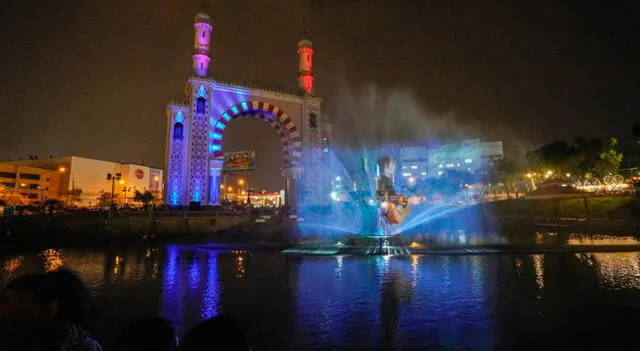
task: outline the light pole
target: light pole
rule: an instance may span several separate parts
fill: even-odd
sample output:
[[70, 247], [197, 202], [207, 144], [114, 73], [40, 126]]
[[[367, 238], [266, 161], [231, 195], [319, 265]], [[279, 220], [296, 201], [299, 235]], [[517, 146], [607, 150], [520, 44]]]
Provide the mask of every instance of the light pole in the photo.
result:
[[123, 190], [124, 196], [124, 203], [126, 206], [127, 202], [127, 194], [129, 191], [130, 193], [132, 189], [133, 188], [129, 187], [124, 186], [122, 192]]
[[[243, 192], [241, 192], [241, 189], [244, 189], [245, 181], [245, 180], [241, 178], [237, 180], [238, 195], [243, 194]], [[247, 183], [246, 189], [247, 191], [247, 205], [250, 206], [250, 190]]]
[[40, 187], [38, 188], [41, 192], [42, 213], [44, 213], [45, 207], [45, 202], [46, 198], [45, 193], [48, 189], [48, 187]]
[[107, 173], [106, 179], [112, 183], [111, 192], [111, 200], [110, 207], [109, 216], [113, 216], [114, 202], [115, 186], [115, 182], [120, 180], [121, 178], [121, 173], [114, 173], [116, 174]]

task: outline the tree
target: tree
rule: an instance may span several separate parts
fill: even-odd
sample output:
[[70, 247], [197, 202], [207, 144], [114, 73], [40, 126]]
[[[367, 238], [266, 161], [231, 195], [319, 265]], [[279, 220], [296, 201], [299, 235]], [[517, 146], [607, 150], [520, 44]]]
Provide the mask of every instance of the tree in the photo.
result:
[[134, 197], [134, 201], [141, 202], [142, 202], [145, 208], [147, 208], [150, 202], [154, 201], [154, 195], [150, 191], [146, 190], [143, 192], [136, 190], [135, 193]]
[[67, 192], [67, 194], [69, 205], [73, 206], [76, 203], [81, 201], [82, 189], [73, 187], [72, 189]]
[[5, 187], [0, 185], [0, 202], [6, 206], [11, 206], [11, 207], [23, 205], [27, 203], [26, 199], [19, 193], [17, 189]]
[[616, 147], [618, 143], [617, 139], [612, 137], [609, 142], [606, 148], [600, 153], [599, 158], [595, 163], [594, 168], [594, 173], [598, 176], [603, 177], [609, 175], [614, 175], [618, 173], [623, 157], [622, 153], [616, 151]]
[[[99, 197], [97, 199], [99, 206], [102, 207], [111, 206], [111, 194], [110, 192], [106, 192], [103, 190], [101, 190], [100, 193]], [[115, 203], [115, 198], [114, 201]]]
[[515, 185], [517, 182], [522, 180], [522, 170], [517, 161], [506, 159], [494, 162], [493, 167], [489, 170], [488, 177], [488, 181], [494, 183], [501, 183], [504, 185], [508, 200], [511, 199], [511, 195], [515, 190]]

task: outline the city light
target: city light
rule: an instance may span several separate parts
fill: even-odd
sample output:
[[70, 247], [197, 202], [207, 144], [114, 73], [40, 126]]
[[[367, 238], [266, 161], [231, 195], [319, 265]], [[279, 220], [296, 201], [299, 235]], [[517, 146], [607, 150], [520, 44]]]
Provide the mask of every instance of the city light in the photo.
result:
[[126, 182], [125, 181], [121, 179], [120, 181], [119, 179], [119, 184], [122, 185]]
[[226, 189], [230, 192], [234, 191], [233, 190], [233, 187], [230, 186]]
[[413, 177], [409, 177], [407, 180], [409, 184], [414, 184], [415, 182], [415, 178]]
[[244, 181], [245, 183], [244, 179], [239, 179], [238, 182], [238, 184], [242, 186], [243, 184], [244, 186]]
[[66, 170], [66, 168], [64, 167], [60, 167], [59, 170], [60, 173], [64, 173]]
[[335, 180], [336, 178], [336, 181], [341, 181], [341, 177], [340, 176], [336, 176]]

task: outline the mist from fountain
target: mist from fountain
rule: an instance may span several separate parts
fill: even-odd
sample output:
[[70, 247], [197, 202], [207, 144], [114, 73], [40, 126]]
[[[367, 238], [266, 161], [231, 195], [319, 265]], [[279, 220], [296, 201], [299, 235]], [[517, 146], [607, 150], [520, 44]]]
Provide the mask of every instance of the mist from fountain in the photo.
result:
[[[305, 221], [299, 223], [302, 234], [314, 234], [319, 236], [353, 234], [361, 235], [402, 234], [411, 231], [419, 231], [435, 221], [452, 216], [467, 209], [477, 202], [477, 185], [480, 181], [479, 171], [484, 169], [480, 150], [451, 147], [442, 140], [460, 141], [474, 135], [479, 126], [459, 123], [453, 114], [439, 114], [428, 111], [417, 103], [412, 91], [397, 89], [382, 90], [374, 84], [355, 91], [343, 84], [328, 99], [337, 103], [335, 110], [339, 117], [331, 118], [333, 126], [333, 140], [330, 150], [315, 150], [318, 154], [310, 160], [320, 160], [321, 167], [316, 167], [312, 164], [305, 165], [305, 169], [314, 169], [304, 177], [311, 177], [313, 186], [300, 195], [303, 200], [297, 211]], [[397, 169], [393, 182], [396, 193], [409, 196], [411, 212], [402, 223], [390, 226], [384, 233], [379, 222], [379, 212], [381, 201], [376, 195], [376, 184], [380, 170], [376, 167], [378, 158], [386, 155], [394, 159]], [[436, 167], [419, 173], [401, 169], [405, 165], [402, 148], [406, 146], [425, 146], [430, 149], [442, 149], [439, 154], [429, 156], [429, 164]], [[455, 162], [445, 159], [454, 153]], [[465, 162], [473, 162], [473, 173], [469, 167]], [[440, 162], [433, 157], [444, 157]]]

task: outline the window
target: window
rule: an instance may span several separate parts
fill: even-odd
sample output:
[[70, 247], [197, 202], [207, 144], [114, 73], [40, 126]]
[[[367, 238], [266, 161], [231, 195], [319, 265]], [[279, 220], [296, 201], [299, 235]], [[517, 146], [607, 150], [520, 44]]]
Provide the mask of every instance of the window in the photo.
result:
[[38, 194], [28, 194], [28, 199], [36, 199], [38, 198]]
[[311, 113], [309, 117], [309, 124], [310, 128], [315, 129], [317, 128], [317, 115], [313, 113]]
[[184, 128], [182, 123], [178, 122], [174, 124], [173, 137], [174, 140], [183, 140], [183, 130]]
[[36, 180], [40, 180], [40, 178], [41, 178], [39, 174], [21, 173], [19, 177], [21, 179]]
[[306, 55], [306, 60], [309, 61], [310, 61], [310, 55]]
[[206, 37], [206, 33], [204, 30], [202, 33], [202, 38], [205, 38]]
[[0, 185], [5, 187], [8, 188], [14, 188], [15, 184], [14, 183], [10, 183], [2, 182], [4, 183], [0, 183]]
[[198, 97], [196, 101], [196, 113], [205, 113], [206, 106], [206, 102], [205, 98], [201, 97]]
[[30, 189], [39, 189], [39, 184], [29, 184], [28, 187]]
[[12, 172], [0, 172], [0, 178], [8, 178], [15, 179], [16, 177], [16, 173]]

